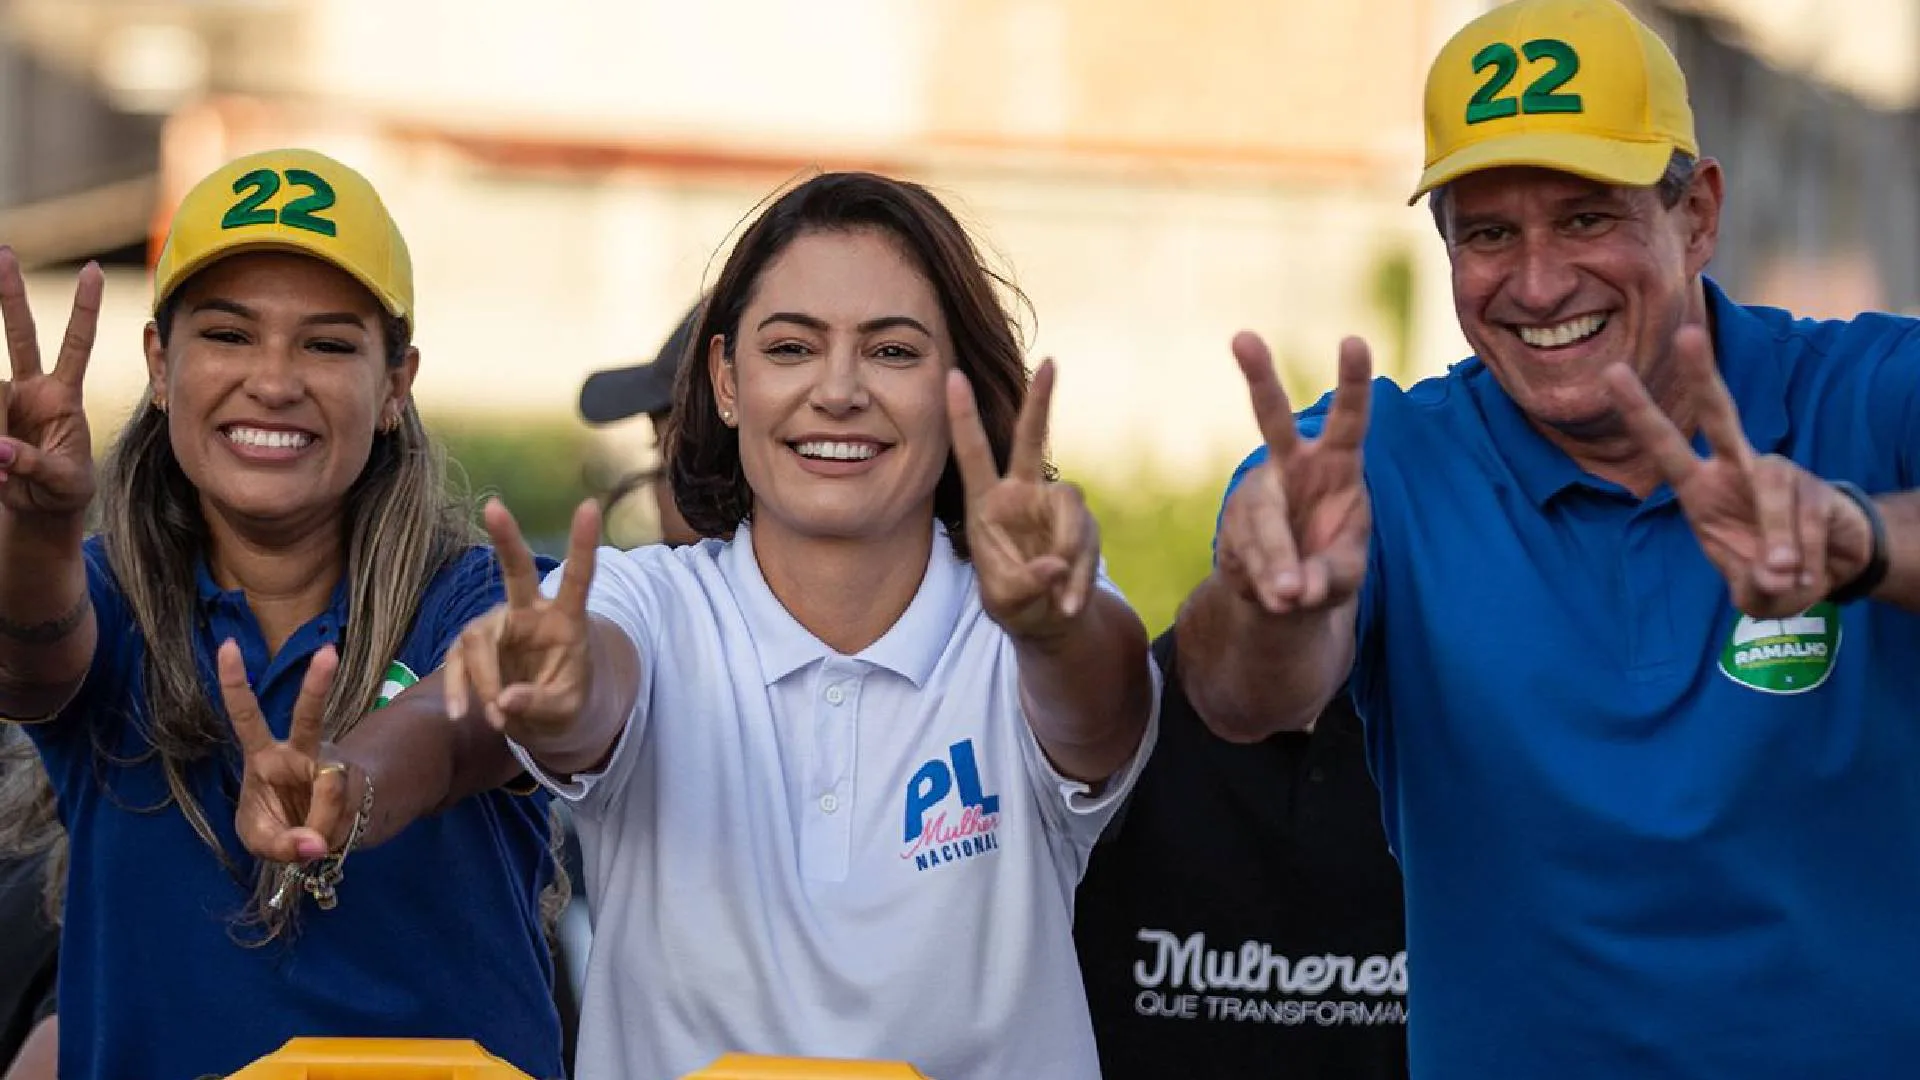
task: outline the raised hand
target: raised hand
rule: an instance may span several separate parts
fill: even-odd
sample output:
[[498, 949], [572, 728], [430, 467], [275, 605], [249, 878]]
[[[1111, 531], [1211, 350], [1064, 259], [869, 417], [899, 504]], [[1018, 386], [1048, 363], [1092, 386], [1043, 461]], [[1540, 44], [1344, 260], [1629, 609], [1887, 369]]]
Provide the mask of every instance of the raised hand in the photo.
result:
[[1737, 410], [1715, 366], [1705, 330], [1688, 325], [1675, 338], [1676, 372], [1708, 445], [1709, 455], [1701, 458], [1629, 368], [1617, 364], [1606, 372], [1609, 390], [1633, 441], [1652, 459], [1684, 511], [1707, 557], [1727, 580], [1736, 607], [1756, 619], [1798, 615], [1859, 575], [1871, 558], [1871, 526], [1861, 509], [1829, 484], [1780, 455], [1757, 455], [1744, 434]]
[[507, 601], [470, 623], [447, 652], [445, 690], [450, 717], [461, 718], [477, 703], [490, 726], [522, 744], [571, 729], [588, 696], [592, 674], [588, 658], [587, 596], [593, 575], [601, 520], [597, 502], [583, 501], [573, 517], [567, 558], [555, 598], [542, 597], [535, 559], [510, 512], [496, 499], [485, 508], [485, 520], [503, 576]]
[[321, 858], [345, 840], [335, 832], [343, 830], [347, 766], [323, 760], [321, 743], [325, 702], [338, 664], [333, 646], [324, 647], [312, 657], [296, 700], [286, 741], [275, 740], [249, 686], [240, 649], [231, 639], [218, 648], [217, 663], [222, 700], [244, 755], [244, 768], [235, 828], [243, 847], [258, 858], [289, 864]]
[[954, 455], [966, 496], [967, 535], [985, 611], [1014, 637], [1040, 638], [1060, 633], [1085, 607], [1096, 576], [1099, 550], [1098, 527], [1075, 485], [1047, 481], [1042, 465], [1055, 372], [1051, 359], [1040, 365], [1017, 420], [1008, 468], [1003, 477], [996, 463], [968, 380], [958, 370], [948, 373], [947, 400]]
[[95, 489], [90, 437], [82, 403], [82, 384], [95, 339], [103, 289], [103, 274], [91, 261], [81, 270], [66, 333], [52, 373], [43, 373], [36, 329], [17, 256], [8, 248], [0, 247], [0, 302], [11, 369], [10, 381], [0, 382], [0, 506], [13, 514], [76, 515], [87, 509]]
[[1256, 335], [1245, 331], [1234, 338], [1233, 349], [1247, 383], [1253, 408], [1269, 457], [1243, 477], [1224, 509], [1215, 552], [1219, 574], [1241, 595], [1274, 615], [1338, 607], [1357, 593], [1365, 573], [1371, 524], [1370, 500], [1364, 483], [1362, 449], [1370, 409], [1370, 354], [1364, 341], [1350, 337], [1341, 344], [1338, 383], [1320, 435], [1309, 440], [1298, 435], [1292, 410], [1265, 343]]

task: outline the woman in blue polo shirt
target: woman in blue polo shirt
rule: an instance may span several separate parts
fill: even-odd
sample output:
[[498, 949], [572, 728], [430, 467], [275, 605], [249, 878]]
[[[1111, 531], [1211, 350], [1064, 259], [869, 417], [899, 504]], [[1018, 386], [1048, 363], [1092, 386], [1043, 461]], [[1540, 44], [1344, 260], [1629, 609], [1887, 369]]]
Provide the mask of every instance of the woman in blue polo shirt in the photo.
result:
[[[52, 781], [71, 845], [59, 978], [60, 1075], [68, 1080], [186, 1079], [234, 1072], [299, 1035], [470, 1037], [538, 1078], [559, 1075], [560, 1036], [539, 902], [553, 876], [544, 801], [493, 789], [416, 826], [376, 851], [293, 846], [277, 861], [252, 858], [235, 837], [236, 814], [288, 811], [272, 790], [242, 783], [241, 753], [222, 704], [221, 681], [278, 736], [318, 741], [390, 726], [405, 711], [378, 709], [397, 688], [434, 669], [459, 628], [503, 596], [491, 556], [443, 493], [441, 467], [409, 393], [416, 369], [410, 259], [400, 234], [368, 181], [334, 160], [308, 151], [274, 151], [233, 161], [199, 183], [180, 204], [156, 269], [153, 316], [144, 341], [151, 385], [99, 470], [97, 536], [83, 533], [97, 490], [81, 393], [103, 287], [97, 267], [83, 269], [68, 331], [52, 371], [43, 370], [16, 259], [0, 248], [0, 295], [12, 368], [0, 432], [0, 714], [27, 725]], [[370, 776], [316, 764], [323, 789], [353, 792], [342, 824], [363, 833], [380, 796]], [[448, 736], [448, 761], [511, 761], [502, 742], [455, 748]]]

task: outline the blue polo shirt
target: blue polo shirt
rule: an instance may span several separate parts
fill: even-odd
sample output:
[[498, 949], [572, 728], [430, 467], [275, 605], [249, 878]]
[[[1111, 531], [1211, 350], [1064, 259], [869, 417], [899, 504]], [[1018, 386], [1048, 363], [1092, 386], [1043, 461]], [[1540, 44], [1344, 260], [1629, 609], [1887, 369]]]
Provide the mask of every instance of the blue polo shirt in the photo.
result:
[[[255, 866], [233, 831], [241, 762], [232, 743], [190, 771], [190, 783], [239, 876], [229, 873], [173, 804], [145, 729], [144, 642], [96, 537], [84, 547], [100, 642], [77, 700], [50, 723], [28, 726], [54, 784], [72, 846], [59, 979], [60, 1075], [67, 1080], [189, 1080], [234, 1072], [298, 1036], [471, 1038], [536, 1078], [560, 1077], [561, 1030], [551, 996], [552, 967], [538, 912], [538, 895], [551, 879], [545, 799], [495, 791], [418, 822], [386, 844], [350, 855], [336, 908], [323, 912], [303, 896], [297, 937], [249, 948], [233, 920], [248, 908]], [[327, 611], [297, 630], [272, 658], [243, 593], [221, 590], [201, 568], [195, 646], [207, 691], [219, 708], [214, 651], [229, 636], [241, 644], [251, 685], [275, 734], [283, 739], [308, 661], [322, 645], [339, 644], [348, 613], [344, 583]], [[426, 589], [412, 630], [395, 661], [421, 677], [434, 670], [460, 628], [504, 597], [490, 549], [475, 546], [435, 576]]]
[[[1796, 620], [1744, 620], [1665, 486], [1644, 500], [1587, 473], [1535, 431], [1482, 363], [1472, 359], [1405, 391], [1377, 380], [1365, 464], [1374, 516], [1369, 572], [1360, 598], [1354, 695], [1365, 720], [1389, 838], [1402, 864], [1408, 905], [1410, 1056], [1419, 1080], [1648, 1080], [1886, 1078], [1920, 1075], [1920, 768], [1920, 617], [1885, 604], [1819, 605]], [[1920, 468], [1920, 322], [1872, 313], [1847, 322], [1802, 321], [1778, 310], [1737, 306], [1708, 284], [1718, 357], [1752, 444], [1877, 494], [1914, 487]], [[1300, 417], [1303, 432], [1317, 433], [1329, 397]]]

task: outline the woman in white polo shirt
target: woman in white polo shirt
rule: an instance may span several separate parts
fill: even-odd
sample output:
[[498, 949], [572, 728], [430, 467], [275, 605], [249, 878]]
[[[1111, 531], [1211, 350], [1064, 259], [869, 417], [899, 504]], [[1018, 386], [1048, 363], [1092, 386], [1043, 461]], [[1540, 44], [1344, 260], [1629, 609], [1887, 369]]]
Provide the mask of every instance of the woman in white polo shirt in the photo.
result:
[[[1073, 487], [1052, 482], [1043, 451], [1052, 366], [1042, 365], [1030, 389], [1015, 332], [992, 277], [953, 215], [922, 187], [869, 174], [818, 176], [774, 201], [742, 236], [715, 284], [680, 376], [667, 454], [679, 506], [705, 542], [595, 555], [598, 515], [590, 503], [576, 516], [569, 562], [542, 584], [505, 508], [487, 510], [508, 583], [509, 602], [469, 626], [442, 671], [410, 693], [445, 693], [449, 714], [504, 731], [524, 765], [575, 807], [596, 927], [580, 1018], [579, 1077], [662, 1080], [700, 1069], [725, 1051], [910, 1061], [936, 1080], [1097, 1080], [1099, 1070], [1071, 935], [1071, 901], [1090, 849], [1149, 749], [1158, 682], [1141, 622], [1098, 570], [1097, 527]], [[390, 761], [410, 778], [382, 815], [414, 815], [459, 796], [444, 775]]]

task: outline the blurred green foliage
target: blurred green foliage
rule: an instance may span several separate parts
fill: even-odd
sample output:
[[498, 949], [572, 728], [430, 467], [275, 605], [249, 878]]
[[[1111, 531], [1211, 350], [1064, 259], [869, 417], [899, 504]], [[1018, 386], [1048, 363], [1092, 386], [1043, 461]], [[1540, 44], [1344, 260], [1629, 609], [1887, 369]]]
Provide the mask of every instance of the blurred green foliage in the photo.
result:
[[499, 421], [472, 417], [427, 418], [428, 427], [448, 450], [450, 482], [456, 493], [471, 498], [476, 516], [487, 498], [497, 496], [511, 510], [535, 552], [559, 557], [564, 553], [571, 513], [589, 493], [601, 463], [593, 434], [573, 419]]
[[1381, 253], [1375, 260], [1370, 300], [1377, 316], [1387, 328], [1386, 348], [1375, 352], [1376, 372], [1404, 384], [1410, 375], [1415, 327], [1415, 309], [1416, 271], [1411, 253], [1403, 248], [1394, 248]]
[[1103, 554], [1110, 577], [1138, 611], [1152, 637], [1170, 627], [1180, 604], [1211, 569], [1214, 526], [1230, 465], [1204, 471], [1199, 482], [1172, 478], [1146, 466], [1125, 483], [1081, 481], [1063, 467], [1064, 478], [1080, 482], [1086, 499], [1100, 526]]
[[[1157, 635], [1171, 624], [1179, 604], [1210, 569], [1213, 528], [1229, 466], [1204, 471], [1199, 482], [1176, 479], [1143, 464], [1124, 482], [1086, 480], [1063, 468], [1066, 478], [1079, 482], [1100, 526], [1108, 573], [1137, 609], [1151, 634]], [[536, 551], [557, 557], [564, 553], [570, 513], [583, 497], [601, 494], [618, 469], [604, 458], [591, 432], [572, 419], [503, 422], [463, 417], [429, 419], [429, 426], [447, 447], [454, 487], [471, 495], [476, 511], [488, 496], [499, 496], [512, 511]]]

